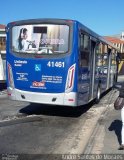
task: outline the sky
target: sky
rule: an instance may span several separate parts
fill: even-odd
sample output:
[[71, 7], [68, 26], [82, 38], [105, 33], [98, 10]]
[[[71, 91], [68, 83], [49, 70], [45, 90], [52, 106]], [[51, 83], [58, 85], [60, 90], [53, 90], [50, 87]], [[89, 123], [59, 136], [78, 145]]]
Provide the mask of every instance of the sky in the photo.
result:
[[10, 22], [27, 19], [42, 18], [55, 18], [68, 19], [77, 20], [92, 30], [100, 35], [104, 36], [111, 35], [120, 34], [123, 30], [124, 32], [124, 0], [1, 0], [0, 3], [0, 24], [4, 24], [6, 25]]

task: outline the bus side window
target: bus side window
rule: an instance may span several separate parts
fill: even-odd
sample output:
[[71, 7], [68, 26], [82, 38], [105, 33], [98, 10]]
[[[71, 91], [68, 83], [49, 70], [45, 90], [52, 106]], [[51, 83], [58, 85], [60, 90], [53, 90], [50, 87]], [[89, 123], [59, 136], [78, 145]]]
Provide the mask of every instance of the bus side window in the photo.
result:
[[98, 43], [97, 45], [96, 52], [97, 53], [96, 60], [96, 66], [98, 67], [102, 67], [103, 60], [102, 55], [102, 43]]
[[90, 54], [89, 48], [89, 44], [90, 40], [89, 42], [89, 36], [85, 35], [86, 34], [81, 34], [80, 37], [80, 66], [83, 67], [87, 67], [89, 63], [89, 52]]

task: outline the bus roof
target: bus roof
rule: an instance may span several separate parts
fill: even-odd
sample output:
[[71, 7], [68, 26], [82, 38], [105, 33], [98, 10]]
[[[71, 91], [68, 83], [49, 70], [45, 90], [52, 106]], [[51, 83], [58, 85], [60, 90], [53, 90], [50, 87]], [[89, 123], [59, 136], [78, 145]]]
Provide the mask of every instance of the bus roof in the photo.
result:
[[11, 22], [7, 25], [10, 26], [25, 24], [37, 23], [37, 24], [41, 22], [44, 23], [53, 23], [54, 21], [55, 25], [57, 23], [64, 24], [62, 23], [68, 24], [77, 23], [79, 25], [80, 29], [81, 29], [83, 30], [91, 36], [92, 36], [101, 41], [104, 43], [105, 43], [114, 48], [119, 51], [119, 49], [112, 44], [112, 43], [108, 41], [103, 37], [93, 31], [89, 28], [84, 25], [80, 22], [76, 20], [68, 19], [61, 19], [53, 18], [55, 19], [51, 18], [41, 18], [37, 19], [32, 19], [22, 20]]
[[91, 35], [97, 39], [98, 39], [104, 43], [105, 43], [119, 51], [119, 48], [115, 47], [111, 42], [107, 40], [102, 36], [101, 36], [90, 29], [81, 23], [77, 21], [79, 23], [79, 27], [80, 25], [82, 30], [83, 30], [90, 35]]

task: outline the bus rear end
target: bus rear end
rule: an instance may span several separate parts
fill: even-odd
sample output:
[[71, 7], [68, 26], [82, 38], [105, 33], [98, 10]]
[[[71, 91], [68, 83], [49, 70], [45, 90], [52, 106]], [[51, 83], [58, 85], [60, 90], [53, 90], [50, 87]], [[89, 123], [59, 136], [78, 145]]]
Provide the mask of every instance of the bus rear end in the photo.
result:
[[73, 41], [74, 34], [73, 34], [75, 26], [73, 21], [61, 20], [49, 20], [43, 19], [45, 20], [31, 20], [14, 22], [8, 24], [7, 29], [7, 83], [8, 95], [10, 99], [30, 102], [35, 103], [62, 105], [77, 106], [77, 95], [76, 76], [77, 72], [76, 71], [76, 61], [75, 54], [73, 54], [77, 52], [76, 46], [72, 48], [74, 42]]

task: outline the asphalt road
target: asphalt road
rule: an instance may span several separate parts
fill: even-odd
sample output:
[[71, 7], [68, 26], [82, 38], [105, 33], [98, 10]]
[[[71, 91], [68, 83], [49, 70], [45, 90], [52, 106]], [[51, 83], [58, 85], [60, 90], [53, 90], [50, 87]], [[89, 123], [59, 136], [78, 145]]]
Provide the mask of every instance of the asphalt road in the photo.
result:
[[27, 103], [8, 100], [5, 92], [0, 97], [0, 154], [12, 153], [13, 154], [73, 154], [79, 154], [83, 153], [90, 137], [98, 121], [101, 116], [109, 106], [113, 103], [113, 99], [117, 93], [115, 90], [113, 90], [102, 98], [99, 104], [91, 104], [83, 106], [80, 108], [74, 108], [55, 106], [32, 104]]

